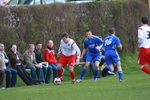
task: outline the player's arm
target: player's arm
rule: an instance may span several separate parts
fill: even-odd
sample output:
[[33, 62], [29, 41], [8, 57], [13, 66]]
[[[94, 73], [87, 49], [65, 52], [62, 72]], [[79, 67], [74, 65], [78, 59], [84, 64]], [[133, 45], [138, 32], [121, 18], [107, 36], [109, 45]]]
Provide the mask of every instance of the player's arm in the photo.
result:
[[103, 40], [99, 38], [97, 38], [97, 44], [96, 49], [100, 50], [103, 46]]
[[122, 50], [122, 45], [121, 44], [117, 46], [119, 50]]
[[84, 43], [84, 47], [82, 51], [81, 57], [80, 58], [82, 59], [84, 55], [85, 55], [87, 51], [88, 45], [85, 39]]
[[86, 54], [87, 50], [85, 47], [82, 51], [81, 58], [80, 56], [81, 60], [85, 54]]
[[62, 48], [60, 43], [59, 49], [57, 55], [57, 57], [61, 57], [60, 56], [62, 52]]
[[121, 51], [122, 49], [122, 45], [119, 38], [117, 36], [116, 41], [117, 48]]
[[72, 46], [74, 50], [76, 50], [77, 55], [77, 59], [80, 59], [81, 53], [80, 49], [79, 48], [75, 42]]
[[143, 41], [143, 35], [142, 28], [138, 28], [138, 43], [139, 47], [140, 45]]
[[78, 65], [80, 62], [81, 51], [80, 50], [76, 43], [75, 42], [72, 46], [73, 49], [76, 50], [77, 55], [76, 64]]

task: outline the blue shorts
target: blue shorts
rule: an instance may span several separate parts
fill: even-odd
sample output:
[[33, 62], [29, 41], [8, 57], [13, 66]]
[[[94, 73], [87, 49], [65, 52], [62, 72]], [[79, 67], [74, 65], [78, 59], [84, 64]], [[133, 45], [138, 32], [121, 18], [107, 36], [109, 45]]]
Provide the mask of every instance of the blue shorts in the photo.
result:
[[96, 53], [96, 54], [88, 52], [86, 58], [86, 62], [88, 62], [95, 61], [93, 62], [97, 61], [100, 61], [101, 59], [101, 54], [100, 53]]
[[119, 54], [115, 51], [113, 50], [114, 51], [109, 51], [105, 52], [105, 60], [107, 65], [119, 62], [120, 60]]

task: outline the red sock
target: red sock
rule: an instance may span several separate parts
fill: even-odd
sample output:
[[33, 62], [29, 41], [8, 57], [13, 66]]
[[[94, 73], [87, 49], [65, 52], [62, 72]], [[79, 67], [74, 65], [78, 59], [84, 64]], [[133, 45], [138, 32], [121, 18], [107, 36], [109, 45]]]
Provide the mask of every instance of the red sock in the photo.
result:
[[75, 72], [73, 71], [69, 73], [71, 74], [70, 75], [73, 81], [75, 78]]
[[62, 78], [62, 69], [60, 70], [58, 70], [58, 75], [61, 80]]
[[142, 72], [143, 71], [148, 74], [150, 74], [150, 69], [145, 66], [142, 68]]

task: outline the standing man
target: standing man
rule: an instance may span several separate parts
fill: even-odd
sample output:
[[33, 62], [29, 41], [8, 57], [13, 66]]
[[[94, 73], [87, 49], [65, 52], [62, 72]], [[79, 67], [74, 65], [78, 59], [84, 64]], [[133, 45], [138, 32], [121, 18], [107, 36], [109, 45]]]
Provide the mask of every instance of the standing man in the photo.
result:
[[148, 74], [150, 74], [150, 67], [149, 69], [150, 65], [150, 26], [148, 26], [148, 21], [149, 21], [147, 17], [143, 17], [141, 18], [142, 24], [142, 26], [138, 28], [138, 43], [140, 50], [139, 49], [138, 60], [139, 68], [144, 72]]
[[94, 75], [93, 81], [96, 81], [97, 79], [97, 75], [99, 70], [99, 66], [101, 55], [100, 50], [102, 47], [102, 42], [103, 44], [102, 38], [101, 40], [98, 36], [92, 35], [92, 34], [91, 30], [87, 30], [86, 33], [86, 37], [88, 38], [85, 38], [84, 43], [84, 48], [82, 52], [81, 58], [83, 58], [83, 57], [87, 51], [86, 59], [86, 63], [83, 69], [82, 70], [81, 75], [80, 73], [80, 78], [76, 81], [81, 82], [83, 78], [86, 73], [87, 69], [91, 63], [91, 61], [93, 61], [95, 66]]
[[118, 49], [122, 50], [122, 46], [119, 38], [116, 36], [115, 35], [116, 31], [115, 33], [115, 28], [110, 28], [109, 31], [110, 35], [107, 36], [104, 40], [104, 45], [103, 43], [104, 51], [106, 53], [104, 53], [107, 66], [107, 70], [108, 69], [113, 72], [114, 70], [113, 64], [116, 63], [118, 71], [119, 79], [119, 81], [122, 81], [123, 79], [123, 74], [121, 66], [120, 58], [118, 53], [116, 47], [118, 47]]
[[[76, 59], [76, 64], [79, 64], [80, 56], [81, 53], [79, 48], [73, 39], [69, 38], [69, 37], [68, 33], [64, 32], [61, 34], [61, 39], [62, 37], [59, 49], [58, 56], [60, 56], [58, 63], [58, 74], [59, 78], [63, 79], [62, 78], [62, 67], [64, 67], [64, 68], [68, 65], [69, 67], [70, 75], [72, 79], [72, 83], [75, 83], [76, 82], [75, 77], [74, 67], [75, 61]], [[77, 56], [77, 60], [76, 58]]]
[[0, 55], [2, 56], [2, 60], [4, 64], [4, 68], [6, 75], [6, 88], [15, 87], [16, 86], [17, 78], [17, 71], [16, 70], [11, 68], [9, 65], [10, 62], [7, 55], [4, 50], [4, 44], [0, 43]]

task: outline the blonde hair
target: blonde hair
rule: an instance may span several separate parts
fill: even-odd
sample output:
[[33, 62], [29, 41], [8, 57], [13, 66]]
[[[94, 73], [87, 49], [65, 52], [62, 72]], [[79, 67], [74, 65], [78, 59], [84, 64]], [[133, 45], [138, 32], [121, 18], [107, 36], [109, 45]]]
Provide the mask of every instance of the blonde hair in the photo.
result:
[[34, 44], [30, 44], [29, 43], [28, 48], [35, 47], [35, 45]]

